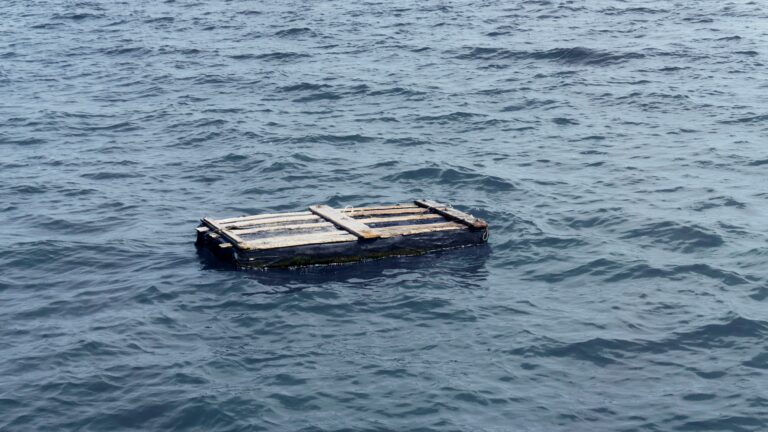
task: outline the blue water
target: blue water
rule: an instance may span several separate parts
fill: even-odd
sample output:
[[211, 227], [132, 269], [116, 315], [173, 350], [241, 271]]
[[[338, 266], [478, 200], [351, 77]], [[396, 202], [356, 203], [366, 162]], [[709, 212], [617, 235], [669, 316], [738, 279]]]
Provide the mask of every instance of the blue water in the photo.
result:
[[[365, 431], [768, 431], [768, 147], [768, 14], [762, 2], [497, 1], [457, 2], [66, 1], [4, 0], [0, 10], [0, 430]], [[489, 246], [341, 266], [239, 273], [217, 265], [192, 246], [198, 218], [300, 210], [311, 204], [342, 206], [406, 202], [417, 197], [449, 202], [491, 222]]]

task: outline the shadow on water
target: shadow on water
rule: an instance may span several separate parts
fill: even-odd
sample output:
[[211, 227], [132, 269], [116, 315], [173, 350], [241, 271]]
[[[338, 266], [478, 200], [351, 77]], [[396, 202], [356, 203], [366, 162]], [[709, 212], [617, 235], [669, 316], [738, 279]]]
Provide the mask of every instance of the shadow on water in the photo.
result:
[[492, 249], [487, 245], [433, 251], [422, 255], [410, 256], [396, 256], [350, 263], [307, 266], [301, 267], [239, 270], [232, 264], [218, 258], [205, 249], [198, 248], [197, 253], [203, 271], [227, 272], [241, 275], [267, 287], [284, 288], [277, 291], [256, 292], [245, 295], [262, 294], [274, 294], [296, 292], [327, 283], [354, 283], [358, 286], [363, 286], [366, 281], [412, 274], [427, 278], [436, 278], [443, 276], [460, 279], [472, 283], [478, 283], [487, 279], [486, 263]]

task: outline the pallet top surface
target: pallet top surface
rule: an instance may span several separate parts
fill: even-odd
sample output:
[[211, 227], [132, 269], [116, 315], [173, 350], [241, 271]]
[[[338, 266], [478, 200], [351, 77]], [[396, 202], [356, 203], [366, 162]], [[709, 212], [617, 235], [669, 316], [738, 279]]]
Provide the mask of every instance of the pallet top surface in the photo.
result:
[[348, 242], [413, 235], [431, 232], [476, 229], [487, 229], [487, 224], [483, 221], [446, 205], [427, 200], [419, 200], [411, 204], [401, 204], [385, 206], [336, 209], [325, 205], [310, 206], [308, 211], [256, 215], [214, 220], [209, 218], [204, 218], [198, 230], [209, 235], [221, 236], [222, 240], [243, 251], [263, 250], [317, 244]]

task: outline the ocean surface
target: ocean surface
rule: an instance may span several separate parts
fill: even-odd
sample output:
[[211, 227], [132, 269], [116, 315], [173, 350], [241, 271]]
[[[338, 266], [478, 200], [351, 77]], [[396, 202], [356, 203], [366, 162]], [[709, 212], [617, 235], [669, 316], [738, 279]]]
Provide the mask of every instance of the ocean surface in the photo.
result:
[[[345, 1], [126, 1], [4, 0], [0, 10], [0, 431], [767, 431], [768, 424], [768, 9], [759, 1]], [[447, 202], [490, 222], [489, 245], [347, 265], [271, 271], [232, 271], [194, 248], [194, 230], [200, 218], [301, 210], [314, 203], [341, 207], [406, 202], [422, 197]]]

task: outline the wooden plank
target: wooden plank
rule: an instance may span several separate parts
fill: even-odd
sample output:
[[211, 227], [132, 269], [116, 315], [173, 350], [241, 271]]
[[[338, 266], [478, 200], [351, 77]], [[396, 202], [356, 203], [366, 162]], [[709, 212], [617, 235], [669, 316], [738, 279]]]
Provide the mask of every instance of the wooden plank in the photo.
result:
[[333, 208], [326, 205], [309, 206], [310, 211], [333, 223], [339, 227], [349, 232], [362, 239], [374, 239], [380, 236], [371, 228], [364, 224], [344, 214]]
[[345, 214], [351, 217], [356, 217], [382, 215], [389, 215], [420, 214], [427, 213], [428, 209], [423, 208], [413, 206], [415, 207], [403, 208], [390, 209], [376, 210], [362, 210], [354, 212], [345, 212]]
[[225, 229], [214, 221], [208, 218], [204, 218], [200, 221], [214, 231], [208, 235], [212, 236], [217, 233], [227, 239], [231, 242], [239, 245], [243, 241], [240, 237], [233, 233]]
[[[294, 216], [298, 216], [311, 215], [312, 213], [308, 211], [302, 211], [300, 212], [276, 213], [251, 215], [215, 220], [216, 223], [221, 224], [228, 224], [236, 222], [275, 218], [280, 218]], [[378, 211], [385, 210], [408, 209], [417, 208], [417, 206], [410, 204], [397, 204], [396, 205], [369, 207], [349, 207], [342, 210], [345, 213], [354, 213], [364, 211]]]
[[430, 213], [425, 214], [415, 214], [402, 216], [382, 217], [361, 218], [357, 220], [363, 223], [368, 224], [378, 223], [397, 222], [420, 220], [442, 219], [444, 217], [442, 215]]
[[466, 226], [462, 224], [454, 222], [447, 222], [443, 223], [427, 224], [405, 225], [388, 227], [376, 228], [376, 232], [380, 234], [382, 238], [386, 238], [404, 235], [410, 235], [441, 231], [466, 229]]
[[260, 214], [229, 218], [216, 220], [215, 222], [219, 224], [226, 224], [243, 221], [250, 220], [266, 219], [270, 218], [285, 217], [293, 216], [310, 215], [311, 213], [307, 211], [300, 212], [281, 213], [269, 214]]
[[223, 227], [227, 229], [234, 229], [253, 226], [262, 225], [284, 223], [303, 221], [321, 221], [321, 218], [307, 211], [308, 215], [301, 215], [281, 217], [274, 217], [262, 219], [251, 220], [222, 224]]
[[321, 233], [289, 236], [274, 237], [266, 239], [256, 240], [246, 242], [241, 245], [242, 248], [248, 250], [263, 250], [317, 244], [325, 244], [345, 242], [354, 242], [358, 240], [357, 236], [344, 232]]
[[348, 207], [339, 210], [345, 213], [349, 212], [368, 211], [393, 210], [400, 209], [413, 208], [418, 207], [413, 204], [407, 203], [403, 204], [400, 204], [384, 206], [366, 207]]
[[254, 234], [263, 232], [280, 231], [287, 231], [305, 229], [310, 229], [328, 227], [336, 227], [332, 222], [318, 222], [316, 223], [295, 224], [289, 225], [282, 225], [253, 228], [240, 229], [233, 231], [239, 235]]
[[489, 225], [483, 220], [440, 203], [430, 200], [416, 200], [415, 204], [421, 207], [427, 208], [430, 210], [447, 218], [464, 224], [472, 228], [479, 229], [485, 228]]

